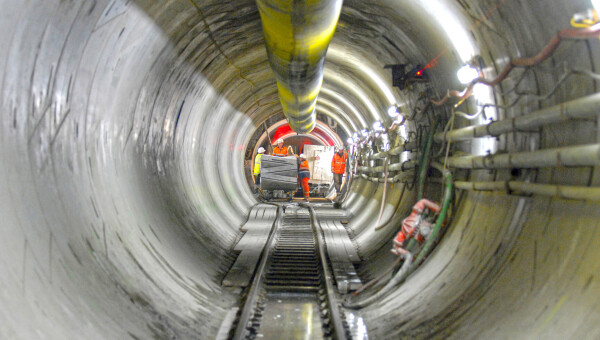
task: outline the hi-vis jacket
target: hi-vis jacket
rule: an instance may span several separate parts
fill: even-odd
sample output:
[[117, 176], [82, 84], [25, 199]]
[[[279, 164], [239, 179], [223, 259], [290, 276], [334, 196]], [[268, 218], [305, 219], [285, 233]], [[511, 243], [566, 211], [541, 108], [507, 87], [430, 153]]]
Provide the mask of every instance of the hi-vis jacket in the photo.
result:
[[273, 156], [287, 156], [288, 154], [288, 149], [285, 147], [279, 148], [277, 145], [273, 150]]
[[306, 178], [310, 178], [310, 171], [308, 162], [305, 160], [304, 160], [300, 162], [299, 167], [298, 177], [301, 179]]
[[345, 172], [346, 167], [347, 153], [343, 152], [342, 156], [341, 156], [336, 152], [333, 157], [331, 167], [332, 172], [336, 174], [344, 174]]
[[261, 166], [261, 162], [262, 154], [260, 153], [256, 155], [254, 163], [254, 174], [256, 175], [260, 174]]

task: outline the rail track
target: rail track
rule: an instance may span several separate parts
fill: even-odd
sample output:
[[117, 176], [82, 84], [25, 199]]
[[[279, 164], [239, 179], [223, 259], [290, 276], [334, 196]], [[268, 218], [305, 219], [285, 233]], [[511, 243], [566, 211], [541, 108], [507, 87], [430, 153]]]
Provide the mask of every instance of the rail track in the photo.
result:
[[251, 284], [246, 290], [243, 306], [240, 311], [230, 334], [232, 339], [290, 339], [299, 338], [322, 339], [347, 339], [352, 337], [340, 308], [339, 298], [334, 286], [333, 278], [326, 257], [322, 232], [313, 209], [307, 205], [302, 205], [310, 214], [286, 216], [280, 206], [278, 216], [262, 254], [260, 262]]

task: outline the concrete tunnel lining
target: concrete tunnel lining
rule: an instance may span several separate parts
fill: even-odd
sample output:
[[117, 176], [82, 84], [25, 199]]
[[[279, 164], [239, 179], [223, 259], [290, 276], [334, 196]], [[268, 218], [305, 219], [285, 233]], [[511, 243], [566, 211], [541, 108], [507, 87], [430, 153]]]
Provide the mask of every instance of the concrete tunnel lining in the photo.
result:
[[[104, 338], [212, 338], [237, 295], [221, 287], [220, 280], [233, 259], [229, 251], [254, 200], [244, 175], [244, 153], [253, 134], [263, 121], [281, 112], [277, 104], [276, 84], [266, 58], [258, 13], [254, 1], [206, 2], [195, 7], [188, 1], [18, 1], [4, 0], [0, 17], [1, 122], [0, 205], [3, 236], [0, 240], [0, 337], [13, 339]], [[502, 193], [455, 191], [455, 208], [443, 239], [424, 265], [390, 295], [362, 312], [372, 338], [596, 338], [600, 336], [598, 237], [599, 204], [541, 196], [521, 197]], [[409, 93], [383, 88], [365, 69], [390, 82], [383, 64], [402, 62], [415, 63], [432, 60], [448, 47], [431, 74], [436, 96], [459, 86], [454, 73], [463, 61], [432, 12], [415, 1], [345, 1], [326, 65], [322, 95], [325, 109], [346, 126], [368, 128], [376, 118], [387, 123], [388, 89], [407, 110], [415, 98]], [[511, 57], [536, 55], [557, 30], [568, 26], [571, 15], [590, 8], [588, 1], [553, 1], [549, 3], [439, 1], [464, 27], [472, 28], [472, 40], [487, 63], [486, 73], [494, 75]], [[394, 260], [388, 249], [397, 226], [413, 204], [416, 191], [396, 186], [388, 190], [383, 219], [390, 222], [381, 232], [373, 232], [383, 194], [383, 186], [356, 178], [344, 206], [354, 216], [348, 225], [364, 262], [360, 264], [367, 277], [378, 275]], [[562, 62], [594, 71], [598, 66], [599, 42], [595, 40], [566, 42], [548, 64], [506, 81], [503, 90], [516, 84], [544, 95], [560, 79]], [[550, 125], [535, 133], [513, 133], [497, 138], [497, 150], [518, 151], [599, 142], [598, 119]], [[547, 101], [525, 96], [516, 106], [498, 112], [499, 119], [517, 116], [598, 91], [596, 81], [573, 76]], [[520, 176], [536, 182], [596, 186], [600, 183], [597, 167], [526, 170]], [[474, 170], [463, 177], [482, 180], [510, 178], [510, 170]], [[489, 146], [480, 140], [456, 145], [462, 151], [483, 154]], [[498, 105], [512, 103], [516, 95], [493, 96]], [[427, 196], [439, 198], [437, 184], [428, 184]], [[472, 24], [486, 14], [483, 25]]]

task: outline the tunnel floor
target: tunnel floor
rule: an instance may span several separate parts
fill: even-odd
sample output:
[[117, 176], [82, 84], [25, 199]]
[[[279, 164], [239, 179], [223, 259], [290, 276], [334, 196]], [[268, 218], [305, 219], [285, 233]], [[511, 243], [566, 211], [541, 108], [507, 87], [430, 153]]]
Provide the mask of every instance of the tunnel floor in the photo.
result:
[[285, 339], [313, 339], [338, 338], [368, 339], [366, 328], [361, 317], [353, 311], [340, 308], [344, 296], [362, 286], [353, 264], [360, 260], [357, 253], [342, 222], [345, 212], [339, 209], [333, 209], [333, 204], [320, 199], [320, 203], [300, 203], [295, 202], [259, 204], [252, 209], [247, 222], [242, 228], [244, 234], [234, 248], [239, 252], [236, 261], [223, 281], [224, 286], [243, 288], [241, 305], [233, 310], [239, 311], [235, 320], [222, 326], [222, 330], [231, 327], [230, 336], [235, 339], [248, 338]]

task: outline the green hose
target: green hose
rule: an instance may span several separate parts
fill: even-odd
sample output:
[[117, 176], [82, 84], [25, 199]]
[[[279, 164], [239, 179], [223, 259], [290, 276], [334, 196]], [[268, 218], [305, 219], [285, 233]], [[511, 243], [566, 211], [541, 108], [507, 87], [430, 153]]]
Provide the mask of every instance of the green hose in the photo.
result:
[[423, 198], [425, 182], [425, 179], [428, 167], [429, 157], [430, 150], [433, 143], [434, 135], [436, 129], [438, 124], [438, 118], [434, 122], [433, 126], [430, 130], [422, 153], [419, 165], [418, 179], [417, 202]]
[[444, 179], [446, 183], [446, 186], [443, 199], [442, 208], [430, 236], [428, 237], [426, 242], [416, 259], [412, 267], [415, 268], [421, 263], [436, 239], [442, 224], [445, 218], [448, 211], [451, 200], [452, 193], [453, 189], [453, 183], [452, 176], [449, 170], [445, 169], [439, 164], [434, 164], [434, 167], [443, 173]]
[[451, 200], [453, 187], [452, 175], [449, 170], [444, 169], [439, 163], [433, 163], [432, 166], [442, 172], [446, 183], [443, 199], [442, 208], [431, 233], [415, 261], [412, 263], [412, 249], [416, 244], [416, 240], [412, 237], [405, 248], [408, 250], [404, 263], [399, 272], [395, 274], [385, 286], [379, 291], [373, 295], [361, 301], [353, 302], [348, 301], [343, 303], [344, 307], [357, 309], [362, 308], [378, 300], [389, 292], [395, 286], [405, 280], [418, 266], [423, 260], [431, 248], [438, 234], [442, 224], [447, 214]]
[[413, 238], [411, 238], [408, 243], [406, 247], [404, 248], [408, 251], [412, 253], [413, 248], [416, 246], [416, 240]]
[[442, 208], [431, 233], [422, 249], [414, 262], [412, 262], [412, 253], [411, 249], [416, 245], [416, 240], [413, 238], [410, 239], [406, 248], [408, 251], [403, 266], [382, 289], [373, 295], [361, 301], [352, 302], [348, 301], [343, 303], [344, 307], [358, 309], [362, 308], [378, 300], [387, 294], [395, 286], [405, 280], [418, 266], [423, 260], [431, 248], [437, 236], [449, 209], [453, 188], [452, 176], [449, 170], [445, 169], [438, 163], [433, 163], [432, 166], [442, 172], [446, 185], [443, 198]]

